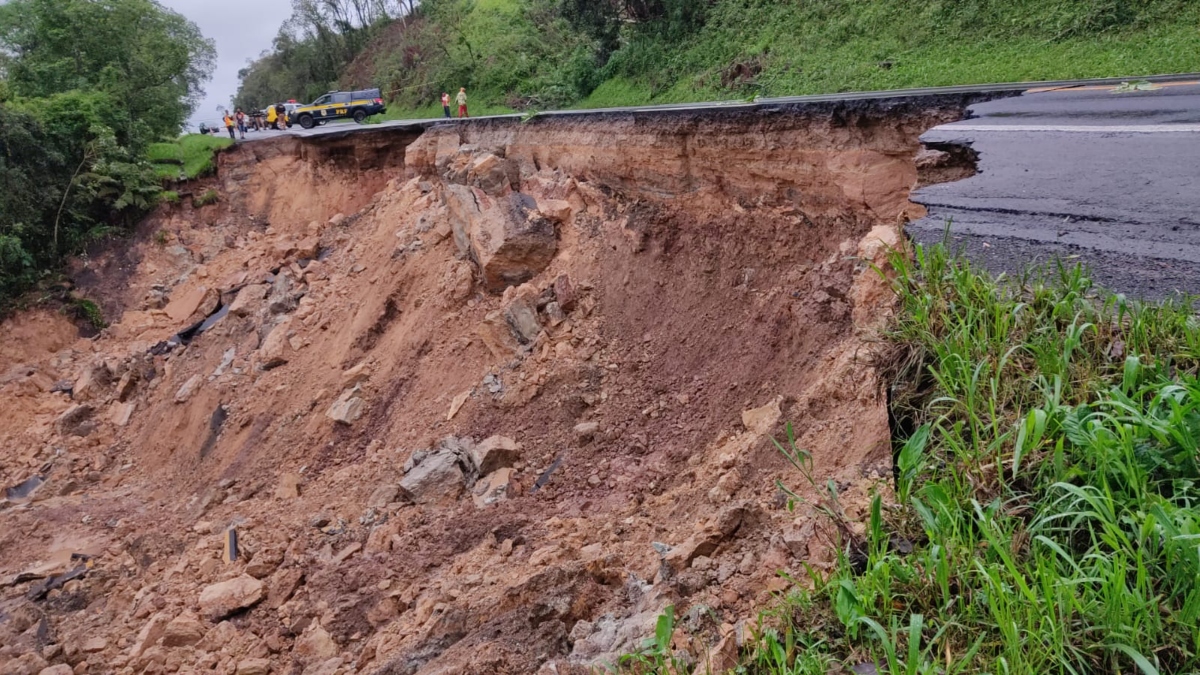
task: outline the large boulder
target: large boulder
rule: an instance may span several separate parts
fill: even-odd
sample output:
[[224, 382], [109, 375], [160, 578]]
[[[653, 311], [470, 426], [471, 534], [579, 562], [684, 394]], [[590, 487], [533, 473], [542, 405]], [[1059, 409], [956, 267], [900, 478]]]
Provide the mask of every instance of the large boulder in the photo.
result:
[[443, 448], [428, 454], [407, 473], [400, 483], [400, 495], [416, 504], [449, 504], [458, 499], [465, 487], [465, 475], [460, 465], [460, 456], [451, 450]]
[[459, 185], [448, 185], [446, 192], [449, 216], [455, 241], [461, 251], [468, 254], [478, 268], [485, 288], [491, 293], [501, 293], [505, 288], [525, 283], [547, 268], [557, 252], [557, 233], [553, 222], [537, 211], [537, 202], [527, 195], [517, 192], [500, 197], [491, 197], [480, 189]]

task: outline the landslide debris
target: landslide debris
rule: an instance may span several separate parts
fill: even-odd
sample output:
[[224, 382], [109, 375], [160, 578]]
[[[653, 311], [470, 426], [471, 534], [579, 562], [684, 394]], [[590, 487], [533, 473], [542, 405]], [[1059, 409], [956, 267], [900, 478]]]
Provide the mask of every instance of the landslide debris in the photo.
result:
[[[668, 603], [691, 618], [676, 644], [698, 660], [728, 659], [754, 610], [788, 584], [776, 572], [827, 568], [835, 558], [835, 533], [805, 507], [790, 512], [775, 480], [796, 482], [769, 439], [791, 421], [821, 480], [837, 482], [848, 518], [861, 517], [871, 490], [887, 490], [891, 472], [886, 397], [875, 370], [876, 332], [893, 309], [884, 270], [904, 219], [920, 214], [908, 201], [922, 130], [959, 114], [951, 103], [707, 116], [623, 117], [433, 127], [418, 137], [380, 130], [323, 140], [288, 139], [243, 145], [220, 155], [217, 204], [166, 208], [143, 225], [145, 240], [109, 255], [126, 271], [92, 279], [113, 323], [94, 339], [62, 339], [69, 326], [52, 315], [25, 314], [4, 325], [0, 387], [0, 481], [10, 489], [0, 507], [0, 660], [4, 672], [100, 672], [351, 673], [579, 673], [637, 647]], [[85, 571], [32, 600], [31, 585], [78, 568]], [[238, 559], [222, 559], [227, 529], [237, 528]]]

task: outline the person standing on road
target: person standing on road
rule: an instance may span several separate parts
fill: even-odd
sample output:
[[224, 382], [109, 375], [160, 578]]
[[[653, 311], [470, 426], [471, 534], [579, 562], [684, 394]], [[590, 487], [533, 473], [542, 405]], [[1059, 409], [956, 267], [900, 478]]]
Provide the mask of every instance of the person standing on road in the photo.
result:
[[223, 122], [229, 134], [230, 138], [236, 140], [235, 129], [235, 120], [227, 110], [224, 113]]
[[458, 112], [458, 118], [464, 118], [469, 117], [467, 106], [467, 95], [463, 86], [457, 96]]
[[281, 103], [277, 103], [275, 108], [277, 127], [279, 131], [287, 131], [287, 114], [285, 106]]
[[450, 101], [450, 97], [447, 92], [443, 92], [441, 99], [442, 104], [445, 118], [451, 118]]
[[239, 108], [235, 111], [235, 119], [238, 131], [241, 139], [244, 140], [246, 136], [247, 126], [245, 113]]

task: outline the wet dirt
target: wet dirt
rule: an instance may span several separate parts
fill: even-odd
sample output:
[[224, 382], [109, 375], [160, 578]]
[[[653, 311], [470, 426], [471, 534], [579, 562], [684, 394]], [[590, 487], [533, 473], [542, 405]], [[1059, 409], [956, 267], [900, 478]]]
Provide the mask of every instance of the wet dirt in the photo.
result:
[[[894, 306], [882, 269], [904, 222], [923, 213], [907, 196], [923, 175], [916, 162], [923, 130], [961, 115], [958, 104], [935, 101], [746, 114], [486, 123], [328, 140], [283, 139], [240, 146], [220, 155], [216, 205], [163, 208], [142, 226], [142, 237], [114, 255], [137, 264], [118, 285], [97, 276], [84, 282], [112, 311], [112, 325], [93, 340], [26, 342], [4, 354], [21, 368], [0, 390], [8, 417], [0, 422], [0, 485], [14, 485], [38, 470], [47, 478], [31, 503], [0, 509], [0, 577], [26, 570], [67, 534], [98, 543], [87, 574], [24, 601], [33, 581], [0, 590], [4, 611], [44, 618], [53, 638], [39, 637], [35, 621], [0, 621], [0, 664], [31, 654], [89, 672], [233, 672], [252, 659], [265, 659], [272, 673], [584, 673], [639, 645], [666, 604], [707, 617], [676, 642], [699, 660], [718, 658], [738, 626], [785, 587], [776, 573], [831, 566], [838, 535], [809, 508], [790, 512], [776, 480], [811, 495], [769, 440], [791, 422], [800, 445], [813, 455], [817, 482], [836, 481], [849, 520], [861, 520], [873, 491], [889, 491], [891, 453], [879, 334]], [[237, 527], [240, 559], [221, 561], [221, 533]], [[174, 348], [156, 349], [182, 330], [221, 315]], [[236, 606], [210, 621], [216, 596]], [[484, 280], [528, 279], [498, 290]], [[72, 394], [41, 384], [72, 380]]]

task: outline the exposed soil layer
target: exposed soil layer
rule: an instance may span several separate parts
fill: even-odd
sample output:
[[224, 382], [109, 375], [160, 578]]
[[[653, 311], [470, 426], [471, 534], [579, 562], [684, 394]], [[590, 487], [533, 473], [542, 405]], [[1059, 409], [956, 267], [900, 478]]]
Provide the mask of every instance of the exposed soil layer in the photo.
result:
[[[4, 325], [0, 434], [0, 487], [42, 477], [0, 504], [0, 661], [14, 673], [29, 665], [68, 663], [76, 672], [581, 673], [639, 645], [666, 604], [685, 615], [675, 646], [715, 669], [736, 654], [740, 623], [787, 585], [777, 572], [829, 568], [839, 535], [804, 506], [792, 513], [775, 481], [812, 493], [770, 442], [789, 422], [813, 461], [817, 484], [836, 481], [849, 522], [861, 520], [871, 492], [889, 490], [891, 452], [885, 395], [875, 366], [893, 298], [880, 274], [905, 222], [922, 214], [907, 198], [918, 181], [919, 134], [961, 114], [956, 102], [934, 102], [750, 113], [487, 122], [433, 127], [420, 135], [377, 132], [327, 139], [284, 139], [238, 146], [220, 155], [217, 204], [165, 208], [144, 224], [137, 242], [91, 262], [126, 272], [78, 280], [108, 309], [113, 324], [95, 339], [66, 341], [54, 316], [23, 315]], [[237, 533], [237, 560], [225, 559], [229, 527]]]

